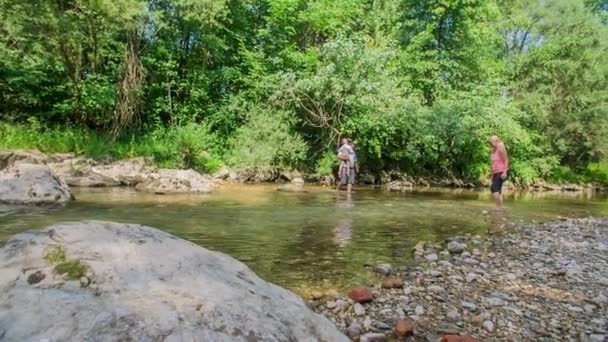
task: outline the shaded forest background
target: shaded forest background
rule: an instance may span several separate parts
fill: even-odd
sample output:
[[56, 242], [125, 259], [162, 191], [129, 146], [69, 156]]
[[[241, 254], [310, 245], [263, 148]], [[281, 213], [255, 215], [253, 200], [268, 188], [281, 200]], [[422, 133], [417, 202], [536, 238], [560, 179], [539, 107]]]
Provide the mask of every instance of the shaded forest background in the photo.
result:
[[539, 180], [608, 183], [608, 2], [599, 0], [147, 0], [0, 0], [0, 148], [37, 148], [47, 152], [74, 152], [95, 157], [152, 156], [161, 166], [188, 167], [210, 173], [224, 165], [271, 177], [282, 170], [299, 169], [319, 176], [331, 173], [339, 137], [353, 137], [364, 172], [379, 175], [384, 171], [399, 171], [413, 175], [478, 180], [488, 173], [488, 135], [501, 135], [511, 154], [513, 179], [524, 184]]

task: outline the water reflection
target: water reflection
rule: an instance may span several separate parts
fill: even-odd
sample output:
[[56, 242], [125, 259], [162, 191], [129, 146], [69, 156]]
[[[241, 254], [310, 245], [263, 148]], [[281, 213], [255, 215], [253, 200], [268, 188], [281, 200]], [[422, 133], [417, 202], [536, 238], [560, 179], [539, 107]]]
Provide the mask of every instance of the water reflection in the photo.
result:
[[336, 213], [338, 218], [338, 222], [334, 230], [334, 242], [340, 247], [344, 247], [351, 241], [352, 237], [352, 228], [353, 222], [352, 211], [354, 207], [352, 200], [352, 193], [348, 193], [344, 194], [338, 194], [336, 202]]

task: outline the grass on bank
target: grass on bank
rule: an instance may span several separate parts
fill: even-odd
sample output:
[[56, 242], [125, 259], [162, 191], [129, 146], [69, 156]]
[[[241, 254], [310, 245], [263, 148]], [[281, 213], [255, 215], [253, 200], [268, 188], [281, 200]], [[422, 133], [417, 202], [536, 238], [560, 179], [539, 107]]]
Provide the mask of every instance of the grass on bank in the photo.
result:
[[[137, 157], [152, 157], [160, 167], [173, 168], [191, 168], [203, 172], [214, 172], [224, 165], [225, 157], [231, 155], [230, 151], [226, 151], [221, 139], [204, 124], [190, 124], [166, 128], [160, 127], [141, 134], [135, 134], [124, 136], [114, 141], [110, 140], [107, 135], [87, 129], [70, 127], [50, 128], [35, 124], [23, 125], [0, 123], [0, 149], [36, 149], [46, 153], [64, 153], [69, 152], [97, 159], [121, 159]], [[547, 180], [552, 183], [592, 183], [608, 185], [608, 162], [590, 163], [585, 169], [575, 171], [567, 167], [561, 166], [553, 169]], [[329, 153], [317, 163], [317, 173], [329, 174], [334, 161], [333, 154]]]
[[134, 134], [122, 137], [114, 141], [110, 140], [106, 135], [86, 129], [69, 127], [59, 128], [47, 128], [36, 125], [17, 125], [0, 123], [0, 148], [7, 149], [36, 149], [46, 153], [64, 153], [69, 152], [90, 157], [96, 159], [122, 159], [136, 157], [152, 157], [159, 166], [169, 168], [191, 168], [205, 172], [214, 172], [222, 166], [220, 148], [217, 143], [217, 138], [205, 125], [191, 124], [169, 128], [158, 128], [144, 134]]

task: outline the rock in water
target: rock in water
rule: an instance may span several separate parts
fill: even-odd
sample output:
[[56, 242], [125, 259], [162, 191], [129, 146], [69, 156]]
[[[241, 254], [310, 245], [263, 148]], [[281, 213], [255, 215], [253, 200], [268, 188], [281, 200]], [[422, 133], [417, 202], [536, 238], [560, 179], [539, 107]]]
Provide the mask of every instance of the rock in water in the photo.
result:
[[307, 193], [308, 191], [304, 189], [304, 180], [300, 177], [293, 179], [293, 180], [290, 184], [279, 186], [277, 189], [278, 191], [289, 192], [303, 193]]
[[148, 179], [140, 183], [136, 187], [136, 191], [148, 192], [158, 194], [187, 193], [210, 193], [213, 189], [213, 184], [211, 180], [195, 171], [190, 169], [186, 170], [160, 169], [149, 175]]
[[46, 165], [18, 163], [0, 172], [0, 203], [23, 204], [43, 204], [64, 203], [70, 201], [74, 198], [68, 186], [51, 171]]
[[[9, 341], [127, 341], [176, 341], [189, 340], [212, 341], [349, 341], [325, 318], [312, 312], [301, 298], [286, 290], [262, 280], [243, 264], [226, 255], [208, 250], [156, 229], [142, 226], [102, 222], [81, 222], [55, 225], [39, 231], [17, 235], [0, 250], [0, 303], [0, 325], [3, 339]], [[81, 277], [88, 277], [91, 281], [83, 288]]]

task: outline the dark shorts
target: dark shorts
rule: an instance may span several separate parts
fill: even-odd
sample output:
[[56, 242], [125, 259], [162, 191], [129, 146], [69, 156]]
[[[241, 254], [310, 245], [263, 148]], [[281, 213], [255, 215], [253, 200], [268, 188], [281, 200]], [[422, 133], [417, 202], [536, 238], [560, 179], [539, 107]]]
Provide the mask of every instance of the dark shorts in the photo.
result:
[[504, 181], [501, 176], [503, 174], [499, 172], [492, 175], [492, 181], [491, 188], [490, 188], [492, 193], [502, 193], [502, 189]]
[[355, 173], [356, 173], [354, 168], [350, 168], [350, 169], [347, 176], [347, 168], [343, 168], [341, 174], [339, 175], [340, 179], [340, 185], [343, 185], [354, 184], [355, 180]]

